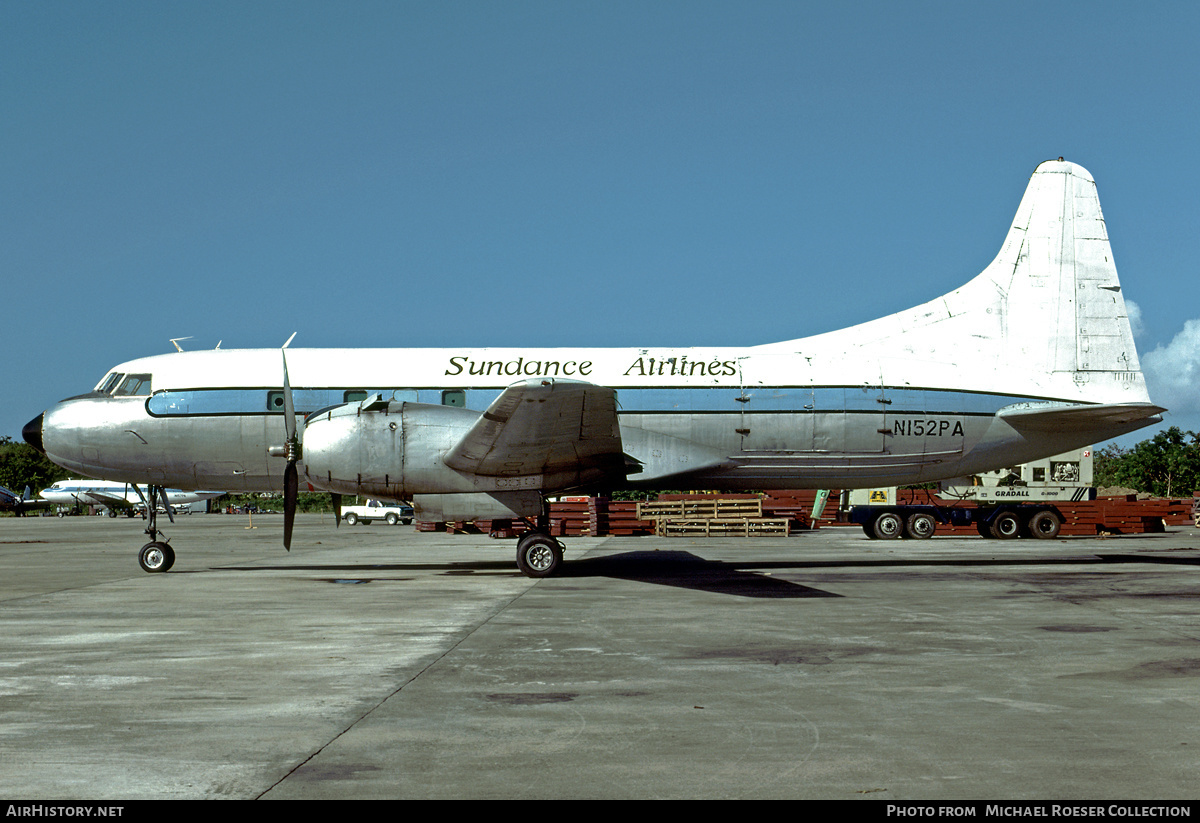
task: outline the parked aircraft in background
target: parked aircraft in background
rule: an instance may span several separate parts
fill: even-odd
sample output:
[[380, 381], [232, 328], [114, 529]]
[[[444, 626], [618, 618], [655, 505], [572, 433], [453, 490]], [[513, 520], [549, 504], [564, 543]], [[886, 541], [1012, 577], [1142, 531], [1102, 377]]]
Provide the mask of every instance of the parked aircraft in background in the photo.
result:
[[[518, 544], [518, 565], [527, 575], [551, 575], [562, 563], [562, 546], [548, 534], [545, 496], [570, 490], [639, 487], [684, 489], [851, 488], [902, 485], [975, 474], [1104, 441], [1161, 420], [1143, 381], [1094, 181], [1087, 170], [1059, 158], [1036, 168], [997, 258], [979, 275], [956, 290], [912, 309], [843, 330], [757, 347], [585, 349], [243, 350], [175, 352], [116, 365], [91, 393], [62, 401], [26, 425], [23, 436], [57, 464], [82, 473], [150, 485], [285, 492], [285, 545], [289, 545], [300, 473], [313, 489], [390, 500], [411, 499], [421, 520], [523, 517], [536, 526]], [[143, 557], [170, 553], [151, 525]]]
[[[140, 489], [128, 482], [82, 479], [70, 479], [57, 482], [40, 492], [40, 497], [51, 503], [61, 505], [97, 505], [107, 508], [111, 516], [115, 517], [118, 511], [123, 511], [132, 516], [139, 507], [146, 508], [146, 502]], [[178, 489], [164, 489], [164, 494], [167, 502], [172, 508], [217, 497], [225, 493], [221, 491], [185, 491]], [[157, 498], [161, 502], [162, 496]]]
[[0, 486], [0, 511], [12, 511], [19, 516], [27, 511], [48, 508], [52, 505], [47, 501], [31, 497], [31, 489], [27, 485], [23, 493], [19, 495], [6, 487]]

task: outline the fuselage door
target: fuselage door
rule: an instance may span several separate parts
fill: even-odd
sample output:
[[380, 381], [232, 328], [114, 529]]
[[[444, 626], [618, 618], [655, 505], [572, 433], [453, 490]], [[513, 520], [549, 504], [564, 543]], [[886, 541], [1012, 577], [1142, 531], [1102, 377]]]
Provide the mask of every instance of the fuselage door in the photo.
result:
[[887, 447], [887, 425], [889, 401], [881, 385], [864, 384], [859, 386], [819, 388], [815, 393], [816, 414], [814, 421], [813, 447], [815, 451], [832, 454], [852, 454], [883, 453]]
[[[737, 433], [740, 437], [741, 450], [745, 452], [805, 452], [813, 450], [816, 401], [813, 387], [757, 384], [749, 384], [739, 363], [740, 386], [735, 398], [738, 409]], [[766, 370], [768, 374], [784, 374], [783, 369]]]

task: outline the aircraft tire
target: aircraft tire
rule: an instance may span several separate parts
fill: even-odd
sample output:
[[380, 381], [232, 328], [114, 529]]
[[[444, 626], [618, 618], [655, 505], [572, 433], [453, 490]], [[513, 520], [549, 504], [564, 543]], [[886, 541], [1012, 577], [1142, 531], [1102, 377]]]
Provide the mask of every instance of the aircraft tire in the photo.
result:
[[156, 541], [146, 544], [139, 553], [139, 564], [146, 573], [162, 573], [167, 571], [172, 567], [175, 560], [175, 554], [168, 544]]
[[353, 526], [357, 524], [359, 518], [352, 512], [345, 515], [345, 521], [349, 526]]
[[524, 537], [519, 541], [517, 553], [517, 565], [521, 572], [528, 577], [543, 578], [552, 576], [560, 570], [563, 560], [561, 545], [550, 536], [538, 533], [533, 533]]
[[1031, 537], [1038, 539], [1055, 539], [1061, 531], [1062, 522], [1054, 512], [1049, 510], [1043, 510], [1034, 514], [1030, 519], [1028, 525], [1028, 532]]
[[889, 511], [881, 514], [874, 520], [873, 529], [876, 537], [880, 539], [898, 539], [904, 535], [904, 521], [899, 513]]
[[909, 516], [905, 525], [905, 536], [915, 539], [927, 539], [932, 537], [936, 529], [937, 522], [933, 515], [926, 512], [918, 512]]
[[993, 519], [990, 528], [990, 532], [993, 537], [997, 539], [1011, 539], [1019, 536], [1021, 531], [1021, 521], [1018, 515], [1013, 512], [1009, 511], [1007, 512], [1002, 512]]

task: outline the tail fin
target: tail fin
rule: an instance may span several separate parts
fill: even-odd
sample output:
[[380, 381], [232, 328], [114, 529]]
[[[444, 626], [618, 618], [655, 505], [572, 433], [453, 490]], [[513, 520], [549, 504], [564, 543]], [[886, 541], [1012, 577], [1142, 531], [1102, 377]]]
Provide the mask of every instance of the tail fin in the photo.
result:
[[869, 364], [877, 371], [868, 377], [888, 384], [987, 391], [1072, 402], [1107, 403], [1149, 403], [1093, 177], [1081, 166], [1060, 160], [1041, 163], [1034, 172], [999, 254], [983, 272], [956, 290], [920, 306], [851, 328], [765, 348], [807, 352], [840, 352], [838, 367], [845, 373], [863, 373]]
[[[1008, 325], [1005, 336], [1050, 342], [1041, 353], [1045, 370], [1059, 372], [1106, 372], [1124, 375], [1140, 370], [1127, 312], [1093, 178], [1082, 166], [1060, 160], [1042, 163], [1033, 174], [1000, 254], [976, 281], [985, 280], [1004, 297]], [[1038, 352], [1031, 349], [1026, 352], [1032, 361]]]

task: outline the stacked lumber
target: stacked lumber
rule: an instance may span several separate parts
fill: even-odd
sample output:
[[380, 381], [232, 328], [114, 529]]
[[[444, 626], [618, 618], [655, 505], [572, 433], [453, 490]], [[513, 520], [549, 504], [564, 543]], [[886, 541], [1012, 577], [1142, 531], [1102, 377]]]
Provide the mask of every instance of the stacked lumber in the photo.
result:
[[1156, 498], [1138, 499], [1136, 495], [1124, 495], [1097, 498], [1097, 500], [1057, 505], [1064, 518], [1063, 535], [1093, 535], [1101, 533], [1132, 534], [1163, 532], [1167, 526], [1188, 525], [1190, 517], [1190, 501], [1176, 499]]
[[757, 495], [661, 495], [658, 500], [636, 504], [639, 519], [654, 520], [656, 534], [662, 536], [787, 536], [789, 532], [789, 518], [769, 518], [763, 516], [762, 499]]
[[[549, 517], [549, 532], [554, 537], [601, 536], [619, 535], [625, 536], [654, 534], [654, 521], [638, 519], [635, 502], [612, 501], [604, 497], [581, 497], [551, 502]], [[477, 529], [495, 538], [504, 539], [518, 537], [530, 528], [524, 521], [508, 519], [476, 520]]]
[[[550, 528], [552, 536], [626, 536], [660, 534], [672, 536], [746, 536], [783, 535], [821, 525], [841, 525], [836, 519], [837, 491], [831, 491], [825, 514], [818, 522], [809, 520], [817, 492], [813, 490], [772, 490], [760, 495], [662, 495], [654, 502], [613, 501], [604, 497], [577, 498], [553, 502], [550, 507]], [[1200, 490], [1187, 499], [1141, 498], [1131, 495], [1103, 497], [1090, 501], [1052, 503], [1064, 518], [1061, 536], [1093, 536], [1104, 533], [1133, 534], [1160, 532], [1169, 527], [1200, 525]], [[480, 520], [471, 522], [435, 523], [417, 521], [416, 530], [467, 534], [490, 533], [493, 537], [512, 538], [528, 530], [525, 522], [517, 520]], [[934, 490], [900, 489], [897, 496], [898, 505], [927, 504], [946, 508], [978, 506], [974, 501], [946, 501], [936, 497]], [[975, 525], [959, 526], [938, 523], [936, 536], [977, 536]]]
[[764, 516], [788, 518], [790, 531], [815, 529], [822, 525], [836, 525], [838, 504], [841, 493], [840, 490], [830, 490], [822, 516], [814, 521], [812, 513], [818, 494], [817, 490], [806, 489], [802, 490], [765, 490], [762, 502]]
[[649, 535], [654, 533], [655, 523], [651, 520], [641, 518], [638, 512], [638, 504], [633, 501], [613, 501], [604, 497], [594, 497], [589, 499], [589, 534], [596, 536], [626, 536]]

